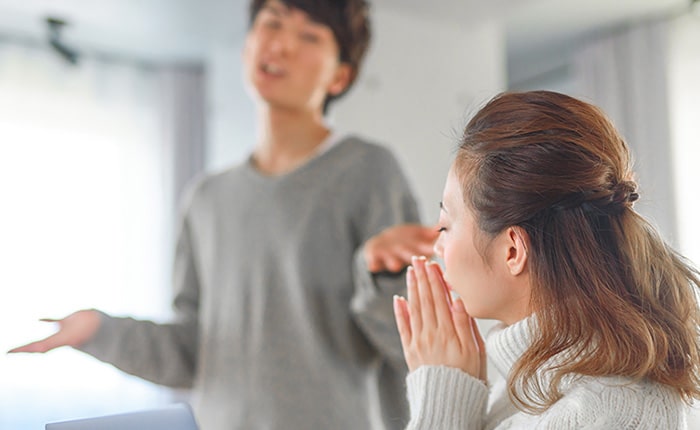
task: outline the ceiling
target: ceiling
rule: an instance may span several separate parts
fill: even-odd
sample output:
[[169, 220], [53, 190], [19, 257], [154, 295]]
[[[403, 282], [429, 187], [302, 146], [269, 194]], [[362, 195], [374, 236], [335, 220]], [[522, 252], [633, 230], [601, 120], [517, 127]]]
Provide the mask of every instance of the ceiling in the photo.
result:
[[[0, 38], [4, 37], [41, 42], [46, 36], [47, 30], [44, 18], [50, 15], [65, 19], [70, 25], [63, 30], [64, 40], [90, 50], [158, 61], [200, 61], [215, 42], [239, 37], [245, 32], [247, 0], [104, 0], [96, 1], [74, 0], [0, 0]], [[675, 13], [687, 7], [690, 0], [434, 0], [373, 0], [374, 7], [427, 18], [431, 20], [467, 25], [486, 19], [501, 20], [505, 25], [509, 52], [523, 55], [535, 49], [562, 44], [600, 28], [606, 28], [624, 21], [643, 19], [650, 16]]]
[[690, 0], [585, 0], [581, 1], [567, 0], [533, 0], [526, 4], [521, 3], [508, 14], [507, 23], [508, 47], [511, 52], [527, 52], [533, 47], [549, 47], [566, 44], [571, 41], [596, 31], [604, 30], [622, 23], [638, 21], [661, 16], [668, 16], [680, 13], [689, 8]]
[[90, 51], [153, 61], [197, 61], [203, 59], [212, 42], [227, 37], [235, 37], [235, 31], [243, 32], [245, 27], [245, 0], [100, 0], [96, 1], [74, 0], [0, 0], [0, 38], [7, 37], [27, 41], [43, 41], [49, 33], [44, 19], [48, 16], [60, 18], [69, 24], [62, 30], [62, 39], [68, 44], [73, 44]]

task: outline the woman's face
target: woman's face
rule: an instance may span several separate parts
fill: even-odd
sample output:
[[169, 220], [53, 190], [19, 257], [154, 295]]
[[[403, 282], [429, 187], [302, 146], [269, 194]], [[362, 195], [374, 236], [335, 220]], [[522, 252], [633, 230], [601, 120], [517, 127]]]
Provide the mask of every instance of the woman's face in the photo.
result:
[[[527, 304], [527, 298], [523, 295], [530, 292], [516, 287], [522, 283], [514, 282], [512, 267], [508, 262], [514, 251], [512, 229], [508, 229], [490, 239], [478, 229], [474, 214], [464, 203], [462, 187], [453, 165], [448, 175], [444, 190], [439, 219], [440, 235], [435, 245], [435, 252], [443, 260], [445, 280], [452, 290], [462, 298], [470, 315], [478, 318], [495, 319], [508, 323], [515, 322], [524, 316], [523, 302]], [[484, 244], [489, 243], [487, 247], [477, 248], [477, 240], [482, 240]], [[478, 249], [485, 249], [482, 256]]]

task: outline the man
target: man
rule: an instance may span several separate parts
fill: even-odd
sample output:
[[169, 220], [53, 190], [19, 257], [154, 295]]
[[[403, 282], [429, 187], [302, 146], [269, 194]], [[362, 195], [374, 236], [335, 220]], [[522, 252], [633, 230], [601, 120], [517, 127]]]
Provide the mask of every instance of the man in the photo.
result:
[[407, 419], [403, 380], [406, 370], [392, 312], [392, 296], [404, 289], [403, 277], [396, 274], [409, 264], [411, 256], [430, 253], [437, 231], [419, 225], [415, 200], [395, 158], [385, 149], [356, 137], [335, 135], [324, 122], [324, 115], [331, 103], [349, 89], [356, 77], [370, 39], [367, 6], [363, 0], [290, 1], [252, 0], [250, 11], [251, 24], [243, 54], [245, 75], [257, 105], [259, 137], [250, 158], [239, 166], [197, 180], [184, 200], [181, 226], [174, 264], [176, 321], [166, 324], [112, 317], [94, 310], [79, 311], [58, 322], [61, 330], [47, 339], [18, 348], [14, 352], [44, 351], [63, 345], [74, 346], [125, 371], [160, 384], [193, 388], [193, 406], [202, 430], [245, 429], [367, 429], [379, 427], [402, 428]]

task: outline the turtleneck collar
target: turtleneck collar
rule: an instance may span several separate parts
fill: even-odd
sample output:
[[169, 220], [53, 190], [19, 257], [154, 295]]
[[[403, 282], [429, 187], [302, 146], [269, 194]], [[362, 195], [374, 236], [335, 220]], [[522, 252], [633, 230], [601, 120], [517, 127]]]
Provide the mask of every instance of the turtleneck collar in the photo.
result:
[[515, 362], [525, 351], [530, 346], [532, 339], [532, 335], [535, 331], [535, 319], [533, 315], [508, 326], [502, 323], [495, 326], [489, 333], [486, 340], [486, 348], [488, 356], [500, 374], [506, 379], [510, 371]]

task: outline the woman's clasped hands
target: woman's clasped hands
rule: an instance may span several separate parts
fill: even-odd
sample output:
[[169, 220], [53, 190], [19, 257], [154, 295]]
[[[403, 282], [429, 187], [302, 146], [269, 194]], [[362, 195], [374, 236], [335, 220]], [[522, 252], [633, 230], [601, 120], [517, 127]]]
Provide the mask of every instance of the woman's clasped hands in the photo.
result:
[[457, 368], [486, 383], [486, 356], [484, 342], [474, 318], [469, 315], [461, 298], [452, 299], [451, 293], [438, 263], [429, 261], [424, 257], [413, 257], [412, 263], [407, 272], [407, 298], [394, 296], [394, 311], [405, 357], [409, 370], [413, 371], [423, 365], [442, 366]]

